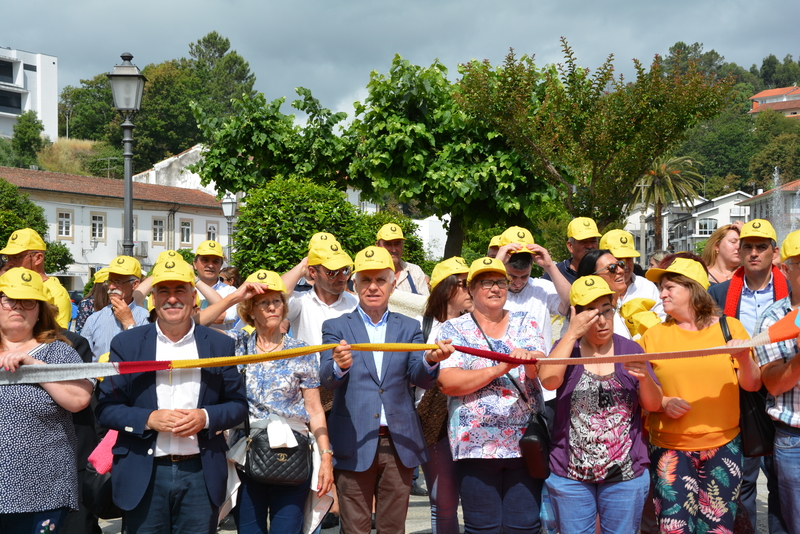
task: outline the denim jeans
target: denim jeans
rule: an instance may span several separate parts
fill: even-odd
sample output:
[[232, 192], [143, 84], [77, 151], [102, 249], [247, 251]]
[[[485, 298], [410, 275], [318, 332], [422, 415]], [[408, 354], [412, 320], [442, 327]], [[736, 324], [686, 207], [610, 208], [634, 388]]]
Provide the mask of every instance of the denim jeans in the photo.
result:
[[455, 471], [455, 462], [453, 461], [448, 438], [446, 437], [428, 448], [430, 460], [422, 465], [424, 477], [429, 494], [431, 509], [431, 522], [432, 534], [459, 534], [458, 514], [459, 494]]
[[[240, 472], [239, 477], [242, 484], [239, 489], [237, 506], [233, 510], [234, 516], [239, 534], [265, 534], [269, 532], [275, 534], [297, 534], [302, 531], [304, 507], [310, 488], [310, 479], [303, 483], [296, 486], [285, 486], [262, 484], [254, 481]], [[269, 517], [269, 529], [267, 525], [267, 517]]]
[[790, 433], [777, 427], [774, 444], [774, 465], [778, 482], [778, 492], [780, 500], [782, 515], [789, 532], [793, 534], [800, 534], [800, 491], [797, 490], [800, 486], [800, 435]]
[[636, 478], [622, 482], [596, 483], [575, 481], [552, 473], [545, 483], [554, 507], [560, 532], [572, 534], [594, 534], [598, 514], [600, 518], [601, 533], [606, 534], [629, 534], [637, 531], [640, 523], [643, 506], [648, 493], [650, 482], [649, 473], [645, 473]]
[[529, 476], [523, 458], [509, 458], [507, 459], [463, 459], [455, 462], [464, 518], [465, 534], [479, 533], [488, 534], [494, 533], [515, 534], [519, 533], [538, 534], [540, 530], [539, 510], [541, 502], [541, 492], [543, 481], [534, 479]]
[[126, 513], [127, 534], [168, 534], [174, 532], [185, 534], [211, 534], [216, 532], [218, 517], [218, 507], [214, 506], [209, 497], [203, 472], [201, 461], [199, 457], [174, 463], [168, 459], [155, 459], [150, 482], [146, 491], [139, 504], [132, 510]]

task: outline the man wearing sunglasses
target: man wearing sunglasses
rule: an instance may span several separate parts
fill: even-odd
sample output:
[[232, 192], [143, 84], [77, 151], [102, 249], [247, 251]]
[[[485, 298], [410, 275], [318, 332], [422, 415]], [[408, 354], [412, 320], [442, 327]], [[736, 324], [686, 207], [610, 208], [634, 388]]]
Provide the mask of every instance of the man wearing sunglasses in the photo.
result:
[[72, 304], [68, 293], [56, 277], [48, 277], [45, 272], [45, 258], [46, 244], [38, 233], [34, 229], [24, 228], [13, 232], [9, 238], [6, 247], [0, 250], [3, 266], [0, 270], [0, 275], [10, 268], [19, 267], [24, 267], [38, 273], [42, 279], [47, 292], [51, 295], [54, 303], [58, 309], [57, 322], [61, 328], [67, 329], [72, 316]]
[[[317, 345], [322, 343], [322, 323], [328, 319], [336, 318], [355, 309], [358, 303], [357, 298], [345, 290], [352, 270], [353, 261], [332, 234], [316, 234], [309, 244], [309, 254], [297, 266], [282, 276], [283, 281], [288, 289], [289, 301], [289, 312], [287, 318], [292, 326], [295, 337], [304, 341], [310, 345]], [[294, 293], [294, 287], [304, 275], [314, 285], [311, 290], [299, 293]]]
[[139, 261], [132, 257], [123, 255], [112, 260], [108, 267], [109, 273], [107, 282], [109, 287], [108, 293], [110, 304], [101, 310], [90, 315], [85, 322], [81, 335], [89, 342], [95, 361], [102, 355], [109, 352], [112, 339], [121, 332], [139, 326], [148, 324], [149, 313], [146, 309], [136, 303], [133, 296], [134, 291], [139, 285], [141, 274], [141, 267]]

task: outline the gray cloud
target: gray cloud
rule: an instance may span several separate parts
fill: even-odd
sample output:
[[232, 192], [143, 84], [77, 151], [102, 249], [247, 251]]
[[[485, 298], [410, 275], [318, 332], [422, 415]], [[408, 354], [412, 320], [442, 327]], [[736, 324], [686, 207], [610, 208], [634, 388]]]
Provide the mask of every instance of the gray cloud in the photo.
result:
[[457, 78], [456, 65], [474, 58], [500, 62], [511, 46], [520, 54], [535, 54], [538, 64], [562, 61], [559, 38], [565, 35], [582, 65], [594, 69], [613, 53], [617, 71], [632, 77], [634, 57], [648, 65], [655, 54], [665, 54], [676, 41], [704, 43], [705, 50], [714, 49], [728, 60], [748, 68], [772, 52], [781, 59], [787, 54], [800, 55], [794, 20], [800, 19], [800, 2], [721, 0], [675, 0], [669, 3], [644, 0], [611, 0], [596, 2], [569, 0], [510, 1], [444, 0], [367, 1], [363, 0], [273, 2], [266, 0], [144, 0], [134, 3], [111, 3], [100, 0], [33, 0], [4, 6], [4, 19], [17, 22], [4, 27], [1, 46], [55, 55], [59, 58], [59, 88], [110, 70], [124, 51], [132, 52], [139, 67], [188, 55], [188, 44], [215, 30], [229, 38], [234, 48], [249, 62], [257, 78], [256, 87], [269, 100], [285, 95], [290, 102], [297, 86], [309, 87], [325, 106], [350, 112], [353, 99], [363, 98], [371, 70], [386, 72], [396, 52], [416, 64], [428, 65], [438, 57], [450, 70], [451, 79]]

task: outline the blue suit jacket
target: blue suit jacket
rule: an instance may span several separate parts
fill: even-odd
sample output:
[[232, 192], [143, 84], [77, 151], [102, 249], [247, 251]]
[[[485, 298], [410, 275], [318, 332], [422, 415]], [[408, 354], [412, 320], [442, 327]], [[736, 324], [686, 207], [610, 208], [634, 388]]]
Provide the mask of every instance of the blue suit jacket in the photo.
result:
[[[100, 384], [99, 402], [96, 411], [99, 424], [120, 432], [113, 450], [114, 460], [112, 472], [113, 500], [122, 510], [131, 510], [139, 504], [152, 477], [157, 431], [144, 429], [151, 412], [158, 409], [155, 378], [154, 372], [121, 375], [107, 378]], [[227, 477], [226, 453], [227, 447], [222, 432], [241, 423], [248, 412], [244, 383], [235, 366], [202, 368], [198, 407], [208, 410], [209, 428], [201, 431], [197, 435], [206, 485], [212, 502], [219, 507], [224, 502]], [[156, 359], [156, 324], [151, 324], [120, 333], [111, 342], [110, 361], [143, 361]], [[235, 355], [233, 338], [197, 324], [194, 333], [199, 358]]]
[[[415, 409], [410, 384], [430, 389], [438, 376], [438, 368], [429, 374], [423, 361], [423, 352], [384, 352], [380, 381], [372, 352], [352, 351], [353, 362], [347, 374], [340, 381], [334, 376], [332, 350], [327, 350], [321, 354], [320, 376], [323, 387], [335, 390], [332, 408], [328, 421], [328, 428], [336, 469], [364, 472], [373, 462], [377, 450], [381, 405], [385, 411], [387, 422], [399, 458], [406, 467], [413, 467], [428, 460], [427, 451], [420, 421]], [[349, 344], [370, 342], [360, 313], [356, 310], [337, 318], [325, 321], [322, 326], [323, 343], [336, 343], [345, 339]], [[385, 342], [424, 343], [419, 323], [401, 314], [389, 313]]]

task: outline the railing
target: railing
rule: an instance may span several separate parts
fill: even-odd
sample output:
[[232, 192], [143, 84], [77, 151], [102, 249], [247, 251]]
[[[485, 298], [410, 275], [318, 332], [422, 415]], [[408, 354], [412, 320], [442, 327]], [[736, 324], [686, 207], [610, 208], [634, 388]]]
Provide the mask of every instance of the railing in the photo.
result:
[[[133, 252], [132, 253], [133, 257], [140, 258], [146, 258], [148, 255], [148, 242], [144, 241], [134, 242]], [[124, 252], [123, 241], [118, 239], [117, 244], [117, 254], [121, 256]]]

